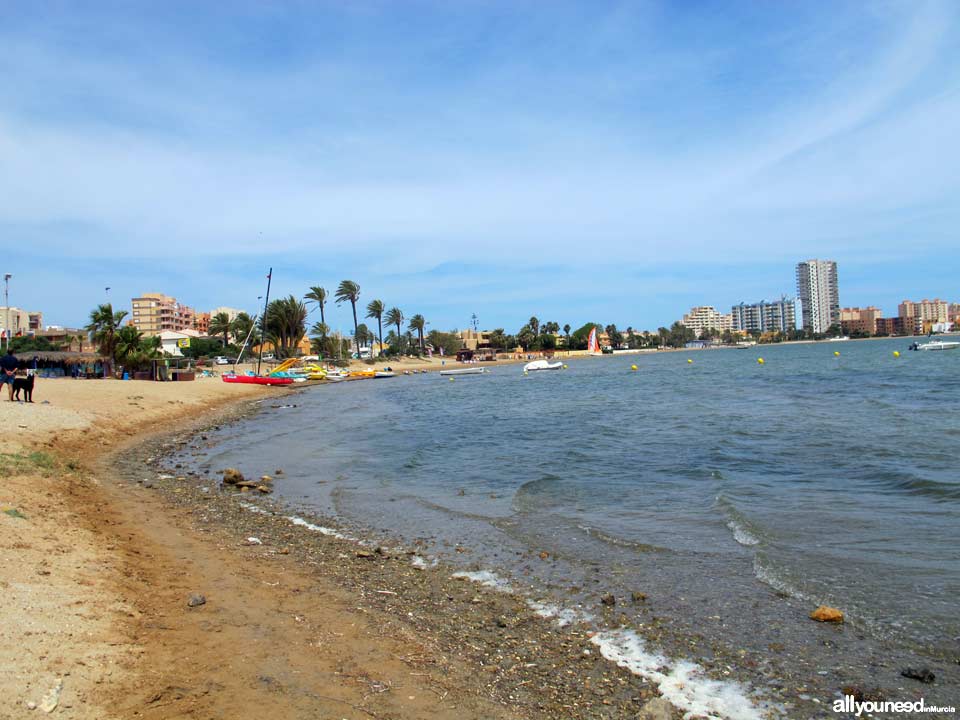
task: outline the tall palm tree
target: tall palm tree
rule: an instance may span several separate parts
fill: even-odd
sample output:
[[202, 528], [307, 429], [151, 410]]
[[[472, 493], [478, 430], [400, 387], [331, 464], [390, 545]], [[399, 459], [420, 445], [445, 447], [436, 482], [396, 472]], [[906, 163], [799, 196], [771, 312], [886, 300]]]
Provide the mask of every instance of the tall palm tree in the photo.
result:
[[327, 290], [320, 286], [311, 286], [308, 293], [304, 297], [308, 304], [312, 302], [316, 304], [320, 311], [321, 315], [321, 323], [325, 324], [325, 306], [327, 299]]
[[367, 318], [375, 318], [378, 323], [378, 336], [380, 348], [380, 354], [383, 355], [383, 344], [382, 319], [385, 308], [384, 303], [380, 300], [372, 300], [367, 306]]
[[422, 355], [424, 351], [424, 336], [425, 320], [423, 316], [419, 314], [415, 314], [410, 320], [408, 324], [409, 328], [417, 331], [418, 335], [420, 350]]
[[353, 315], [355, 332], [354, 333], [357, 349], [357, 355], [359, 358], [360, 350], [360, 343], [357, 334], [358, 322], [356, 306], [360, 293], [360, 288], [358, 284], [353, 281], [347, 280], [343, 280], [338, 287], [335, 296], [337, 305], [348, 300], [351, 304]]
[[274, 346], [279, 357], [286, 357], [292, 355], [305, 334], [307, 311], [305, 305], [291, 294], [286, 298], [278, 299], [270, 302], [267, 311], [266, 336]]
[[324, 322], [316, 322], [310, 327], [311, 347], [317, 354], [326, 355], [328, 351], [328, 344], [327, 340], [329, 332], [329, 328]]
[[218, 312], [210, 320], [208, 334], [215, 336], [222, 334], [223, 340], [223, 346], [225, 349], [229, 342], [229, 333], [231, 329], [231, 324], [229, 316], [226, 312]]
[[93, 341], [97, 344], [100, 354], [116, 361], [117, 334], [127, 313], [126, 311], [113, 311], [112, 304], [107, 303], [100, 305], [90, 313], [90, 321], [85, 329], [93, 334]]
[[235, 340], [240, 339], [241, 342], [246, 341], [255, 323], [248, 313], [240, 311], [231, 323], [230, 331]]
[[394, 307], [387, 311], [385, 318], [388, 325], [394, 325], [396, 328], [396, 335], [398, 350], [400, 349], [402, 338], [401, 326], [404, 320], [403, 312], [398, 307]]

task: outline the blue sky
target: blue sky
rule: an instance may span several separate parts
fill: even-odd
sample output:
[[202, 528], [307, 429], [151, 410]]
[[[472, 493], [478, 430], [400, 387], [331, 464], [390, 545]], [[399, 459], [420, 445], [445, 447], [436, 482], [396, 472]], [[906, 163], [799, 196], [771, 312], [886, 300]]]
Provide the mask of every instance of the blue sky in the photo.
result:
[[[842, 305], [878, 304], [892, 314], [901, 299], [939, 296], [960, 302], [957, 253], [960, 218], [960, 6], [950, 0], [898, 2], [414, 2], [353, 0], [346, 2], [6, 2], [0, 5], [0, 218], [4, 271], [13, 273], [10, 304], [44, 311], [47, 323], [79, 325], [110, 285], [114, 305], [129, 308], [129, 298], [145, 291], [164, 291], [200, 309], [224, 304], [254, 310], [269, 265], [274, 267], [274, 294], [303, 294], [307, 286], [355, 279], [365, 301], [375, 298], [426, 316], [434, 328], [466, 327], [473, 312], [484, 326], [515, 330], [532, 315], [576, 326], [590, 320], [648, 329], [671, 323], [693, 304], [729, 305], [795, 293], [794, 263], [826, 256], [839, 262]], [[348, 310], [334, 311], [333, 326], [348, 327]]]

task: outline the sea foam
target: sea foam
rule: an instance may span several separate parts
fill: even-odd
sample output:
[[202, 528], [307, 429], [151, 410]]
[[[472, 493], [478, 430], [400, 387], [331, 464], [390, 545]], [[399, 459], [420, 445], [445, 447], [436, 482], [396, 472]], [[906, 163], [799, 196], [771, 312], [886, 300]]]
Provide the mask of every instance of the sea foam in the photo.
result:
[[621, 629], [599, 632], [590, 639], [597, 646], [602, 656], [635, 674], [655, 683], [663, 697], [684, 713], [684, 718], [710, 718], [714, 720], [762, 720], [764, 716], [748, 696], [744, 687], [738, 683], [711, 679], [705, 675], [703, 669], [694, 663], [684, 660], [672, 662], [662, 655], [648, 652], [643, 641], [633, 630]]
[[491, 588], [499, 592], [508, 593], [513, 593], [513, 589], [507, 581], [491, 571], [483, 570], [477, 571], [460, 571], [455, 573], [450, 577], [466, 579]]
[[538, 616], [548, 619], [554, 619], [557, 626], [562, 628], [577, 623], [587, 622], [593, 619], [593, 616], [588, 613], [568, 608], [564, 608], [556, 604], [527, 599], [527, 606]]

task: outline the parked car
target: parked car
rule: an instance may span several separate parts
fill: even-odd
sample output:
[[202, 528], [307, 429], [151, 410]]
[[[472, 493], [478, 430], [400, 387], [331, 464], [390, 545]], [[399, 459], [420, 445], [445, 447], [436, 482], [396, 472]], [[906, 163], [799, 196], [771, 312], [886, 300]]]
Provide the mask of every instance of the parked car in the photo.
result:
[[219, 365], [225, 365], [230, 364], [230, 360], [226, 357], [222, 356], [218, 356], [214, 358], [214, 364]]

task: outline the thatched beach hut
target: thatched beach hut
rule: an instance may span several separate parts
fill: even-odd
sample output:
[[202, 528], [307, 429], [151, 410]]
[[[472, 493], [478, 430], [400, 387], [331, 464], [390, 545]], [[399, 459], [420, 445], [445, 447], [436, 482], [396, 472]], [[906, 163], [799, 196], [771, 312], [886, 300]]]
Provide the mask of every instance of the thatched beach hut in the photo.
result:
[[94, 352], [54, 351], [29, 351], [15, 354], [22, 370], [35, 370], [39, 377], [72, 377], [93, 378], [108, 377], [112, 372], [112, 360]]

